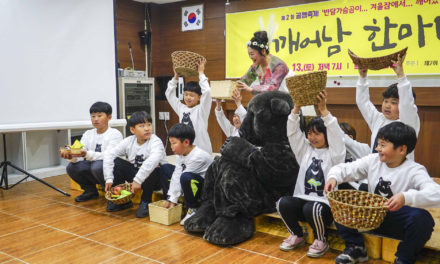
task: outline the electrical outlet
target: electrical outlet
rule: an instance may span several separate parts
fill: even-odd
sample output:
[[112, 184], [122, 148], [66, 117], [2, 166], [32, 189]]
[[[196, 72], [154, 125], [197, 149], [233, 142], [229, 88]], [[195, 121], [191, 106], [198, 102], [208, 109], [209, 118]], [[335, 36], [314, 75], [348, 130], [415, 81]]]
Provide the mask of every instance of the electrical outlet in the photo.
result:
[[170, 120], [169, 112], [159, 112], [159, 120]]

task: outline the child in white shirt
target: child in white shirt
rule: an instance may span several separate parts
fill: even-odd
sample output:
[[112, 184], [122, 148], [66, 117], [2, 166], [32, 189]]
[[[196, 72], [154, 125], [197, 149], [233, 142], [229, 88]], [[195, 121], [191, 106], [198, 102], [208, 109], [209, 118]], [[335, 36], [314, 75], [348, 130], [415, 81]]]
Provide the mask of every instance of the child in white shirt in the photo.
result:
[[[160, 166], [167, 163], [165, 151], [163, 144], [160, 138], [153, 134], [152, 119], [150, 115], [144, 111], [139, 111], [132, 114], [128, 122], [130, 131], [133, 135], [126, 138], [116, 146], [106, 153], [104, 160], [105, 191], [110, 191], [111, 187], [126, 182], [132, 182], [131, 192], [134, 193], [142, 189], [141, 203], [136, 213], [136, 217], [143, 218], [149, 215], [148, 205], [151, 201], [153, 191], [160, 189]], [[120, 205], [109, 202], [107, 204], [107, 211], [112, 212], [121, 210], [132, 207], [132, 202]], [[123, 157], [127, 159], [119, 158]]]
[[169, 208], [174, 207], [177, 203], [180, 196], [183, 192], [186, 206], [188, 207], [188, 211], [185, 217], [181, 220], [180, 224], [183, 225], [186, 220], [193, 216], [200, 205], [200, 198], [204, 182], [205, 174], [213, 159], [211, 155], [199, 147], [192, 144], [195, 137], [194, 129], [187, 125], [179, 123], [171, 128], [168, 135], [171, 148], [177, 156], [174, 170], [169, 170], [170, 174], [162, 173], [162, 186], [164, 193], [168, 195], [168, 200], [164, 207]]
[[300, 129], [299, 106], [295, 105], [294, 109], [288, 119], [287, 130], [290, 145], [300, 165], [298, 176], [294, 191], [293, 196], [283, 196], [277, 203], [277, 209], [287, 227], [288, 230], [291, 235], [280, 244], [280, 250], [289, 251], [305, 244], [304, 235], [302, 229], [297, 222], [300, 220], [307, 221], [313, 229], [315, 240], [309, 248], [307, 255], [310, 257], [321, 257], [329, 250], [326, 227], [333, 223], [333, 219], [324, 190], [326, 176], [331, 167], [344, 161], [346, 152], [343, 139], [343, 134], [338, 124], [337, 119], [330, 114], [326, 107], [326, 92], [324, 91], [318, 95], [319, 102], [317, 106], [321, 113], [321, 117], [314, 118], [309, 123], [306, 130], [307, 140]]
[[[377, 138], [377, 133], [380, 128], [392, 122], [399, 121], [413, 127], [418, 135], [420, 128], [420, 120], [417, 111], [417, 107], [414, 102], [414, 97], [411, 85], [404, 73], [403, 67], [402, 66], [406, 55], [401, 58], [399, 56], [397, 61], [392, 61], [394, 65], [393, 69], [397, 76], [397, 84], [392, 84], [383, 93], [382, 111], [380, 113], [370, 101], [367, 77], [367, 69], [363, 69], [359, 68], [359, 73], [360, 77], [356, 86], [356, 102], [358, 107], [369, 127], [372, 133], [370, 146], [373, 153], [376, 152]], [[409, 158], [414, 159], [414, 153], [409, 153]]]
[[112, 117], [112, 108], [110, 104], [103, 102], [96, 102], [91, 107], [89, 112], [94, 129], [88, 130], [84, 133], [80, 141], [84, 146], [80, 157], [74, 157], [70, 154], [64, 153], [60, 156], [70, 161], [66, 169], [67, 173], [73, 180], [79, 184], [84, 191], [85, 192], [75, 198], [75, 202], [83, 202], [91, 199], [98, 198], [98, 193], [96, 188], [96, 184], [104, 185], [105, 183], [103, 173], [103, 159], [104, 153], [119, 143], [123, 138], [121, 133], [116, 129], [108, 127], [108, 123]]
[[219, 125], [227, 137], [235, 136], [239, 138], [239, 131], [242, 122], [247, 112], [245, 108], [242, 105], [241, 101], [242, 97], [239, 90], [235, 89], [232, 96], [237, 107], [233, 116], [232, 125], [223, 112], [220, 99], [216, 99], [216, 104], [215, 113], [217, 121]]
[[[417, 256], [421, 251], [433, 232], [434, 221], [429, 212], [417, 207], [440, 207], [440, 185], [436, 184], [429, 176], [425, 167], [408, 158], [407, 154], [414, 150], [417, 140], [416, 132], [412, 127], [400, 122], [393, 122], [378, 130], [378, 144], [376, 148], [378, 152], [349, 163], [340, 164], [332, 168], [328, 174], [327, 181], [325, 188], [326, 192], [333, 191], [336, 185], [344, 182], [368, 178], [368, 191], [389, 198], [387, 205], [389, 211], [380, 227], [371, 232], [402, 240], [399, 244], [396, 254], [396, 263], [414, 263]], [[336, 224], [339, 233], [345, 241], [346, 247], [343, 253], [336, 258], [336, 263], [351, 263], [366, 262], [368, 258], [362, 235], [355, 229]]]
[[208, 121], [211, 109], [212, 101], [208, 79], [205, 75], [204, 72], [206, 60], [202, 60], [198, 66], [199, 78], [199, 83], [195, 82], [188, 82], [184, 88], [184, 100], [185, 104], [181, 103], [179, 99], [174, 95], [177, 87], [178, 77], [177, 73], [174, 71], [175, 74], [173, 79], [168, 82], [168, 86], [165, 95], [170, 105], [179, 117], [180, 122], [190, 126], [196, 131], [196, 137], [194, 141], [194, 144], [212, 155], [212, 148], [208, 131]]

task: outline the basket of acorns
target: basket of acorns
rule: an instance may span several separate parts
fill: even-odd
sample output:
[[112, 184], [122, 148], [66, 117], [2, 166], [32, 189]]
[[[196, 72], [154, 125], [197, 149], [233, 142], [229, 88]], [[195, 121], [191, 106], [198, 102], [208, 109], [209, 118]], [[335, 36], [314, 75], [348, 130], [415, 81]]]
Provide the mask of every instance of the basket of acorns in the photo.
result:
[[112, 186], [111, 190], [106, 192], [105, 197], [107, 200], [115, 204], [124, 204], [130, 202], [134, 195], [135, 194], [131, 192], [131, 183], [126, 182], [113, 187]]

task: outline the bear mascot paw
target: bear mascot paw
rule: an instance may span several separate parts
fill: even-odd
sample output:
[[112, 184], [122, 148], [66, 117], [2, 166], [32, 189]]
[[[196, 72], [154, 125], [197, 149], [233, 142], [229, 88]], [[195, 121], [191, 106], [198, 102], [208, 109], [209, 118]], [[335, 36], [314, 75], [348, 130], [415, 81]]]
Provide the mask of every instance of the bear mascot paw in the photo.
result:
[[275, 203], [281, 196], [292, 195], [299, 167], [288, 141], [286, 128], [288, 116], [293, 108], [293, 102], [287, 93], [274, 91], [260, 94], [254, 97], [248, 104], [248, 111], [240, 129], [240, 137], [229, 137], [220, 150], [221, 156], [216, 158], [206, 172], [201, 199], [201, 205], [195, 215], [185, 221], [184, 227], [187, 232], [204, 232], [204, 238], [211, 243], [224, 246], [233, 245], [251, 238], [255, 230], [254, 217], [260, 214], [275, 211]]

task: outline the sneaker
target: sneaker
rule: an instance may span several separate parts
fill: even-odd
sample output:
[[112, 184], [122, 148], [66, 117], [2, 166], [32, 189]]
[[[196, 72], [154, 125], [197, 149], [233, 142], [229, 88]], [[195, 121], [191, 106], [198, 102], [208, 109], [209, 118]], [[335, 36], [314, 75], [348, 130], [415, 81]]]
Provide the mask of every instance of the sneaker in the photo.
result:
[[328, 242], [320, 241], [322, 240], [315, 239], [313, 243], [309, 248], [307, 255], [308, 257], [317, 258], [321, 257], [322, 256], [329, 250], [329, 246]]
[[180, 225], [182, 225], [183, 226], [186, 220], [193, 216], [196, 213], [197, 209], [195, 208], [189, 208], [185, 217], [180, 221]]
[[93, 192], [85, 192], [75, 198], [75, 201], [78, 202], [84, 202], [89, 200], [98, 198], [99, 197], [98, 192], [94, 191], [95, 192], [91, 191]]
[[133, 204], [131, 201], [127, 203], [123, 204], [115, 204], [109, 201], [108, 201], [106, 210], [108, 211], [106, 212], [113, 212], [120, 211], [125, 209], [130, 208], [134, 205]]
[[139, 218], [144, 218], [148, 216], [149, 214], [149, 208], [148, 206], [149, 202], [140, 201], [142, 202], [139, 205], [139, 207], [136, 213], [136, 217]]
[[368, 261], [368, 257], [366, 249], [364, 246], [358, 246], [352, 245], [350, 246], [345, 248], [345, 249], [342, 254], [338, 255], [334, 262], [337, 264], [352, 264], [364, 262]]
[[304, 237], [298, 237], [295, 235], [291, 235], [287, 238], [286, 238], [280, 246], [280, 250], [285, 251], [290, 251], [294, 249], [304, 245], [305, 244], [305, 240]]

